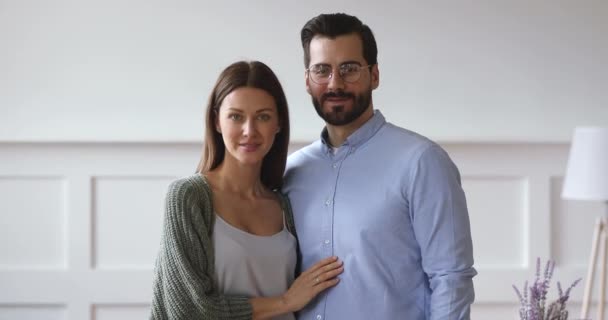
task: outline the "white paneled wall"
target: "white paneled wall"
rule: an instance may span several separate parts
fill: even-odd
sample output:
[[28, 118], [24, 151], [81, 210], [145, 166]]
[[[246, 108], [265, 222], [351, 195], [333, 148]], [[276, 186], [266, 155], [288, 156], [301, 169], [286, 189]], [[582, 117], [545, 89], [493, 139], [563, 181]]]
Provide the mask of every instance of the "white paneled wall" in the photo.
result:
[[[152, 272], [161, 230], [164, 195], [168, 184], [175, 178], [193, 173], [200, 155], [201, 145], [190, 143], [0, 143], [0, 319], [41, 320], [114, 320], [147, 318], [151, 296]], [[460, 169], [469, 205], [478, 275], [475, 279], [476, 297], [472, 319], [516, 319], [518, 304], [511, 285], [534, 279], [535, 257], [557, 259], [555, 277], [566, 285], [584, 275], [594, 221], [604, 211], [601, 204], [565, 202], [559, 198], [568, 149], [566, 144], [532, 144], [450, 143], [444, 145]], [[581, 284], [573, 292], [572, 309], [577, 316], [583, 288]], [[549, 294], [552, 299], [557, 295], [554, 283]]]

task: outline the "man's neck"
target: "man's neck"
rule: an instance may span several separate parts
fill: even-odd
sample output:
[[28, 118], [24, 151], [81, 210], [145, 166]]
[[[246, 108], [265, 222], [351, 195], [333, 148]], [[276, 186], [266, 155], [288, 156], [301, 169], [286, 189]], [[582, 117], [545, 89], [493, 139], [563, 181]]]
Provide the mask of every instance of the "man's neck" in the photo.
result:
[[350, 123], [343, 125], [337, 126], [326, 123], [326, 125], [328, 136], [328, 141], [332, 146], [337, 147], [341, 146], [348, 137], [354, 132], [362, 126], [370, 119], [373, 117], [373, 107], [369, 106], [367, 110], [356, 119]]

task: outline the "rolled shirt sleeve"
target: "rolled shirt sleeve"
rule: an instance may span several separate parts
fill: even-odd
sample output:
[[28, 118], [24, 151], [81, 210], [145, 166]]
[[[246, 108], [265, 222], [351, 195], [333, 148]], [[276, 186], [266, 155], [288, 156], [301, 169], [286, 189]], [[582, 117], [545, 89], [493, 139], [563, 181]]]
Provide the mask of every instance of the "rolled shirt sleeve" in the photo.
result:
[[415, 235], [420, 247], [423, 271], [427, 274], [431, 291], [430, 312], [430, 319], [434, 320], [445, 319], [470, 319], [470, 306], [474, 300], [474, 291], [472, 279], [476, 274], [473, 264], [473, 251], [467, 205], [458, 170], [444, 150], [433, 144], [421, 154], [416, 168], [412, 173], [409, 196], [410, 210]]

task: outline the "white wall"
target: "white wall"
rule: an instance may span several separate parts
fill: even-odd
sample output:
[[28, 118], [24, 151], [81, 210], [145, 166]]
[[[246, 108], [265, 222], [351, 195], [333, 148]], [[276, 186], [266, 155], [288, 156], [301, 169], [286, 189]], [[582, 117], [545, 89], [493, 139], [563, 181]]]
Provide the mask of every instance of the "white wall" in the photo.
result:
[[[95, 143], [0, 143], [0, 320], [93, 320], [146, 319], [152, 294], [152, 270], [158, 248], [163, 214], [163, 199], [168, 185], [174, 178], [193, 173], [201, 149], [199, 143], [129, 143], [117, 144]], [[451, 143], [443, 145], [460, 168], [469, 207], [475, 254], [475, 266], [479, 273], [474, 279], [476, 295], [472, 319], [487, 320], [517, 319], [518, 300], [510, 285], [522, 286], [525, 280], [533, 280], [536, 257], [556, 259], [557, 267], [549, 293], [551, 301], [557, 297], [555, 280], [567, 285], [585, 274], [594, 220], [603, 214], [601, 204], [562, 201], [559, 195], [568, 151], [568, 144], [507, 144]], [[582, 294], [582, 283], [572, 292], [571, 311], [577, 314]]]
[[321, 12], [345, 11], [359, 16], [373, 28], [378, 40], [381, 84], [375, 95], [375, 104], [392, 121], [442, 141], [567, 141], [574, 126], [581, 124], [608, 125], [608, 18], [608, 3], [603, 0], [567, 1], [400, 1], [190, 1], [94, 0], [84, 1], [0, 0], [0, 141], [199, 141], [201, 136], [202, 110], [208, 94], [220, 70], [237, 59], [257, 59], [267, 62], [277, 73], [284, 84], [291, 107], [294, 141], [308, 141], [317, 137], [321, 125], [304, 90], [302, 56], [298, 32], [307, 19]]

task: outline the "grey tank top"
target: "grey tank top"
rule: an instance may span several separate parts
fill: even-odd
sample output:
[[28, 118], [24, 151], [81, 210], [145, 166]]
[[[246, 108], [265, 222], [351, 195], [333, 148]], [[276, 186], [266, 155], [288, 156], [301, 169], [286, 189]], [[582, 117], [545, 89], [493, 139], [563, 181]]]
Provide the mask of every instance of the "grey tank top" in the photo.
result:
[[[234, 227], [222, 219], [219, 215], [215, 214], [215, 221], [212, 239], [215, 253], [215, 279], [220, 293], [228, 295], [245, 295], [255, 297], [264, 297], [277, 296], [285, 293], [294, 280], [294, 275], [297, 257], [296, 252], [296, 238], [286, 229], [284, 213], [283, 217], [283, 230], [271, 236], [258, 236]], [[286, 314], [272, 319], [281, 320], [295, 320], [294, 314]]]

